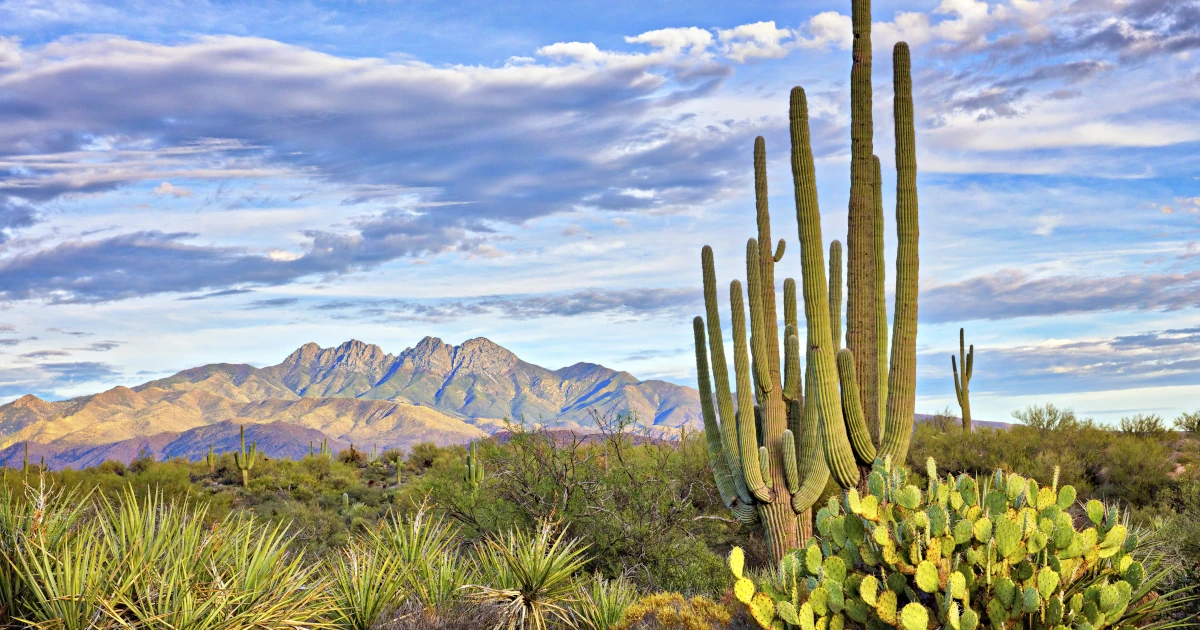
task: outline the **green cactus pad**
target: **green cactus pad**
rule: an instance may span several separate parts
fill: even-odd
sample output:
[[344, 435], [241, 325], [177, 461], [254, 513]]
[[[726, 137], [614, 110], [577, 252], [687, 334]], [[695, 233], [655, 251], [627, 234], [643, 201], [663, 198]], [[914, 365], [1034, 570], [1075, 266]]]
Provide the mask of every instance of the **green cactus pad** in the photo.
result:
[[808, 603], [811, 604], [814, 612], [819, 617], [823, 617], [829, 614], [829, 591], [823, 587], [817, 587], [810, 592]]
[[1060, 579], [1059, 575], [1052, 569], [1048, 567], [1044, 567], [1038, 571], [1037, 578], [1037, 589], [1042, 598], [1048, 601], [1057, 589]]
[[878, 598], [878, 580], [872, 575], [867, 575], [861, 582], [859, 586], [859, 593], [862, 601], [871, 606], [875, 606]]
[[752, 616], [763, 628], [770, 629], [775, 618], [776, 608], [775, 602], [765, 593], [756, 593], [751, 602], [748, 603], [748, 607]]
[[799, 617], [795, 608], [791, 602], [782, 601], [776, 604], [777, 612], [780, 618], [789, 624], [796, 626], [800, 625]]
[[988, 542], [992, 536], [992, 522], [986, 517], [982, 517], [973, 524], [973, 533], [976, 540], [982, 543]]
[[996, 522], [995, 531], [995, 538], [997, 547], [997, 551], [1002, 557], [1006, 557], [1013, 553], [1021, 541], [1021, 526], [1014, 520], [1007, 518], [1003, 518]]
[[812, 606], [807, 601], [799, 607], [798, 616], [799, 620], [798, 624], [802, 630], [814, 630], [815, 626], [815, 618]]
[[890, 590], [881, 593], [875, 608], [877, 613], [882, 621], [890, 625], [894, 625], [897, 620], [897, 594]]
[[950, 574], [948, 578], [948, 586], [951, 597], [955, 599], [965, 600], [968, 592], [966, 578], [964, 574], [956, 571]]
[[822, 556], [821, 549], [815, 545], [810, 545], [805, 552], [805, 568], [808, 573], [812, 575], [818, 575], [822, 565]]
[[929, 622], [929, 615], [927, 609], [922, 605], [915, 603], [909, 603], [901, 610], [901, 619], [904, 630], [926, 630]]
[[1012, 581], [1007, 577], [1001, 576], [994, 581], [993, 588], [993, 592], [996, 598], [1005, 608], [1012, 608], [1016, 594], [1016, 588]]
[[1021, 610], [1025, 613], [1031, 613], [1039, 610], [1041, 601], [1037, 589], [1031, 586], [1024, 589], [1022, 596], [1022, 602]]
[[743, 577], [744, 561], [744, 552], [742, 548], [735, 546], [730, 552], [728, 560], [729, 566], [736, 580]]
[[922, 590], [928, 593], [933, 593], [939, 590], [938, 577], [938, 573], [936, 565], [932, 562], [925, 560], [918, 564], [915, 577], [917, 586]]
[[1057, 500], [1057, 507], [1062, 510], [1066, 510], [1072, 506], [1076, 499], [1076, 492], [1074, 486], [1066, 485], [1059, 489]]
[[737, 579], [734, 586], [734, 593], [736, 598], [745, 604], [749, 605], [755, 593], [755, 585], [753, 581], [747, 578], [743, 577]]
[[1143, 565], [1138, 562], [1134, 562], [1123, 572], [1123, 578], [1129, 585], [1135, 589], [1141, 585], [1145, 574]]
[[846, 564], [839, 556], [833, 556], [826, 558], [822, 566], [825, 579], [840, 583], [846, 578]]
[[911, 510], [916, 510], [921, 501], [921, 493], [920, 489], [912, 485], [908, 485], [895, 493], [894, 499], [896, 503], [905, 508]]
[[960, 626], [958, 630], [975, 630], [978, 625], [978, 621], [979, 621], [977, 613], [973, 610], [967, 609], [962, 614], [960, 618]]
[[1089, 518], [1094, 524], [1099, 525], [1103, 522], [1105, 512], [1103, 504], [1099, 500], [1092, 499], [1085, 505], [1085, 510]]

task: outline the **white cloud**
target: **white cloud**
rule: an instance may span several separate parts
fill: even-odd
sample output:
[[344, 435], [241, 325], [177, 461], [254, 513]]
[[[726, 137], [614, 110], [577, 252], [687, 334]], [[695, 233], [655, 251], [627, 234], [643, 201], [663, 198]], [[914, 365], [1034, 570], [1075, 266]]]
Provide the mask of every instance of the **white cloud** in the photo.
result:
[[187, 188], [173, 185], [169, 182], [164, 181], [152, 190], [158, 196], [171, 196], [176, 198], [193, 197], [193, 191]]
[[850, 16], [831, 11], [826, 11], [811, 17], [806, 28], [809, 36], [799, 38], [798, 44], [801, 48], [814, 49], [824, 49], [830, 46], [843, 50], [848, 50], [852, 47], [853, 39], [852, 21]]
[[793, 37], [793, 31], [783, 28], [777, 28], [774, 21], [764, 21], [740, 26], [730, 29], [718, 29], [718, 37], [721, 42], [724, 55], [735, 61], [742, 62], [754, 58], [779, 58], [787, 55], [789, 49], [785, 42]]
[[1035, 218], [1036, 224], [1033, 233], [1040, 236], [1051, 236], [1056, 228], [1062, 225], [1064, 221], [1064, 217], [1056, 214], [1042, 214]]

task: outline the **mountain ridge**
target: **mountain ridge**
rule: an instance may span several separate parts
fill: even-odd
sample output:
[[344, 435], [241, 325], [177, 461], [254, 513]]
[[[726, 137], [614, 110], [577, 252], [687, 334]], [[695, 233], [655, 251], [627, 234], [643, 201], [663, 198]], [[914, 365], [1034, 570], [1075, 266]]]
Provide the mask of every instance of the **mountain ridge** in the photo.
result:
[[130, 387], [121, 385], [102, 392], [61, 401], [46, 401], [30, 394], [0, 407], [0, 457], [11, 457], [27, 443], [53, 467], [92, 465], [108, 457], [130, 457], [143, 447], [157, 456], [190, 456], [191, 441], [178, 442], [184, 436], [204, 435], [200, 429], [225, 423], [254, 425], [264, 435], [264, 455], [279, 456], [295, 451], [295, 442], [285, 436], [311, 430], [338, 443], [376, 444], [380, 448], [406, 448], [422, 440], [443, 444], [462, 443], [504, 430], [506, 418], [585, 429], [595, 427], [589, 410], [633, 412], [643, 425], [657, 427], [701, 426], [698, 391], [661, 380], [639, 380], [629, 373], [582, 361], [554, 371], [522, 360], [515, 353], [484, 337], [471, 338], [456, 346], [429, 335], [397, 355], [354, 338], [327, 349], [308, 341], [277, 364], [260, 368], [246, 364], [216, 363], [198, 366]]

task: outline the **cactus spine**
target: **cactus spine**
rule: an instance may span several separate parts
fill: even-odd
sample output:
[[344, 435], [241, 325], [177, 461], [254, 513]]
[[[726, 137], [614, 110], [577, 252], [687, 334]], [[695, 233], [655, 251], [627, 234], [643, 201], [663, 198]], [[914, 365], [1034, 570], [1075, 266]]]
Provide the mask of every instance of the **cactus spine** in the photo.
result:
[[257, 444], [253, 441], [248, 450], [246, 445], [244, 424], [240, 426], [240, 452], [235, 450], [234, 455], [235, 463], [241, 473], [243, 486], [248, 488], [249, 482], [249, 474], [255, 463], [257, 456]]
[[477, 446], [476, 442], [471, 442], [466, 460], [466, 466], [464, 474], [466, 482], [470, 486], [472, 490], [477, 490], [484, 479], [484, 469], [481, 461], [478, 456]]
[[[841, 245], [835, 241], [830, 247], [830, 276], [827, 281], [806, 100], [803, 88], [793, 88], [790, 106], [793, 175], [797, 213], [807, 342], [803, 387], [800, 381], [796, 281], [784, 280], [784, 366], [780, 366], [779, 335], [774, 292], [775, 264], [783, 258], [783, 242], [772, 250], [763, 139], [756, 139], [754, 158], [758, 237], [747, 242], [746, 292], [737, 279], [729, 284], [736, 390], [730, 385], [717, 302], [716, 272], [710, 246], [701, 252], [706, 317], [694, 319], [698, 382], [710, 461], [721, 497], [739, 522], [762, 524], [771, 557], [774, 561], [812, 535], [811, 508], [830, 475], [842, 487], [856, 487], [860, 479], [859, 467], [885, 455], [902, 462], [907, 450], [913, 419], [917, 270], [917, 216], [911, 86], [906, 45], [896, 47], [897, 205], [897, 294], [889, 362], [883, 284], [882, 200], [878, 162], [871, 150], [870, 7], [866, 0], [854, 0], [854, 37], [851, 226], [849, 238], [849, 301], [847, 313], [847, 349], [840, 350]], [[750, 308], [750, 337], [747, 341], [744, 296]]]
[[961, 410], [963, 432], [971, 432], [971, 418], [969, 398], [969, 384], [973, 371], [974, 348], [972, 343], [968, 352], [965, 348], [965, 336], [964, 329], [960, 328], [960, 356], [959, 361], [962, 366], [961, 377], [953, 355], [951, 355], [952, 369], [956, 394]]

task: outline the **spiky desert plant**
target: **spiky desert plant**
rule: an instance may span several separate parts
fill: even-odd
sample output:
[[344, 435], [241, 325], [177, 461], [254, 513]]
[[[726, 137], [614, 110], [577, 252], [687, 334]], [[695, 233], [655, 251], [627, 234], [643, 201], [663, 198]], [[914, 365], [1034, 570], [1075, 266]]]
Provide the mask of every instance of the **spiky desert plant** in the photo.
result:
[[628, 579], [622, 576], [612, 579], [606, 579], [597, 574], [578, 586], [578, 600], [574, 608], [575, 616], [579, 627], [584, 630], [614, 630], [621, 622], [627, 610], [638, 598], [638, 591]]
[[561, 625], [570, 628], [576, 626], [570, 610], [578, 598], [574, 576], [587, 562], [584, 546], [576, 539], [567, 540], [564, 533], [554, 535], [552, 523], [543, 522], [533, 534], [518, 530], [488, 537], [476, 552], [484, 584], [467, 586], [474, 601], [499, 605], [506, 630], [544, 630]]
[[956, 394], [961, 410], [963, 432], [971, 432], [971, 417], [969, 397], [969, 384], [973, 371], [974, 349], [972, 344], [968, 352], [965, 347], [965, 336], [964, 329], [960, 327], [960, 350], [959, 361], [962, 367], [961, 376], [953, 354], [951, 355], [952, 369]]
[[[775, 298], [775, 265], [784, 255], [783, 240], [772, 251], [763, 138], [755, 140], [754, 161], [758, 238], [747, 241], [747, 279], [745, 299], [749, 301], [751, 335], [747, 345], [744, 297], [740, 281], [730, 284], [736, 387], [730, 386], [717, 303], [716, 273], [711, 247], [705, 246], [701, 254], [706, 317], [693, 320], [702, 410], [713, 474], [724, 502], [741, 523], [762, 523], [771, 558], [777, 560], [811, 536], [811, 508], [830, 474], [844, 488], [858, 485], [861, 466], [869, 466], [880, 453], [901, 460], [907, 452], [913, 422], [918, 255], [918, 238], [913, 119], [908, 47], [900, 42], [894, 50], [898, 236], [897, 283], [885, 419], [879, 433], [870, 429], [880, 406], [876, 397], [863, 398], [862, 391], [880, 389], [876, 353], [866, 352], [871, 367], [863, 367], [852, 347], [840, 350], [832, 320], [836, 318], [840, 280], [827, 283], [806, 98], [801, 87], [792, 89], [790, 108], [793, 177], [798, 218], [806, 336], [805, 387], [801, 388], [796, 283], [790, 278], [784, 281], [784, 363], [781, 369]], [[856, 221], [852, 230], [863, 230], [868, 263], [851, 263], [851, 293], [859, 296], [860, 308], [848, 314], [847, 339], [868, 340], [874, 348], [882, 336], [876, 322], [879, 277], [869, 259], [881, 256], [882, 244], [874, 239], [875, 210], [875, 160], [868, 149], [865, 174], [858, 162], [852, 177], [857, 195], [865, 190], [866, 222]], [[860, 64], [861, 44], [855, 40], [855, 116], [870, 116], [869, 51], [866, 89]], [[869, 2], [854, 0], [856, 34], [869, 29]], [[856, 150], [871, 146], [856, 118], [854, 136]], [[831, 247], [831, 270], [836, 274], [840, 266], [834, 264], [839, 248]]]
[[464, 477], [469, 487], [473, 490], [477, 490], [484, 479], [484, 469], [483, 464], [478, 455], [477, 443], [473, 441], [470, 444], [465, 466]]
[[333, 576], [333, 598], [336, 603], [335, 616], [340, 627], [350, 630], [368, 630], [375, 628], [387, 611], [396, 607], [403, 600], [406, 569], [397, 556], [359, 540], [353, 540], [328, 564]]
[[27, 441], [23, 444], [24, 450], [22, 465], [22, 472], [27, 478], [29, 470], [29, 445]]
[[210, 443], [206, 459], [210, 475], [215, 477], [216, 473], [216, 468], [217, 458], [215, 454], [213, 445]]
[[744, 574], [740, 548], [730, 554], [730, 567], [737, 579], [734, 592], [762, 628], [896, 627], [905, 630], [926, 630], [931, 626], [955, 630], [976, 630], [985, 622], [993, 628], [1100, 630], [1107, 627], [1175, 627], [1182, 622], [1154, 617], [1176, 610], [1191, 597], [1185, 591], [1160, 592], [1155, 600], [1146, 584], [1162, 578], [1140, 561], [1139, 542], [1115, 508], [1093, 500], [1084, 505], [1087, 523], [1078, 529], [1069, 510], [1076, 505], [1076, 491], [1070, 486], [1039, 486], [1035, 480], [1000, 471], [988, 476], [940, 476], [932, 459], [927, 460], [928, 487], [923, 491], [888, 459], [875, 464], [863, 496], [852, 488], [817, 512], [818, 537], [805, 548], [790, 553], [779, 566], [781, 588], [773, 586], [758, 593], [753, 580]]
[[67, 539], [76, 531], [88, 504], [87, 496], [75, 490], [62, 490], [49, 485], [41, 478], [36, 486], [25, 485], [18, 488], [0, 487], [0, 626], [6, 627], [13, 622], [15, 616], [30, 616], [23, 607], [32, 600], [22, 566], [16, 561], [29, 552], [31, 542], [36, 542], [38, 549], [52, 550], [61, 549]]
[[245, 437], [245, 430], [244, 425], [240, 425], [240, 451], [233, 452], [236, 466], [240, 470], [244, 487], [248, 487], [249, 483], [249, 475], [255, 463], [257, 456], [257, 445], [256, 441], [251, 443], [250, 447], [247, 449]]

